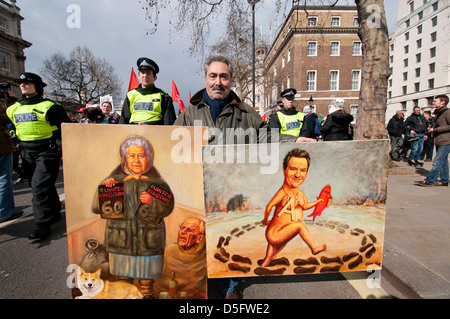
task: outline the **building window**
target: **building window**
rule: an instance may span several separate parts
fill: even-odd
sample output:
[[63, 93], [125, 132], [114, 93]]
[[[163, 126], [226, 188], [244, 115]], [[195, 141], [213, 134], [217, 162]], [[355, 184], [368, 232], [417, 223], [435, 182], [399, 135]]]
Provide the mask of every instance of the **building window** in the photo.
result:
[[404, 53], [407, 54], [409, 53], [409, 45], [405, 45], [407, 46], [404, 46]]
[[410, 27], [410, 19], [409, 19], [405, 21], [405, 23], [406, 27]]
[[422, 46], [422, 39], [420, 39], [416, 41], [417, 45], [417, 48], [421, 48]]
[[353, 26], [355, 27], [359, 27], [359, 17], [357, 16], [356, 15], [353, 19]]
[[419, 63], [421, 62], [421, 53], [417, 53], [419, 54], [416, 54], [416, 62]]
[[315, 91], [316, 89], [316, 71], [308, 71], [307, 74], [307, 91]]
[[410, 12], [411, 14], [414, 10], [414, 1], [411, 1], [409, 4], [410, 10]]
[[291, 50], [289, 47], [287, 55], [287, 62], [290, 62], [291, 58]]
[[404, 95], [408, 94], [407, 93], [407, 86], [403, 86], [402, 89], [403, 96]]
[[275, 65], [274, 67], [273, 74], [275, 78], [277, 75], [277, 69]]
[[283, 56], [282, 59], [282, 68], [286, 67], [285, 66], [285, 56]]
[[355, 55], [360, 56], [362, 54], [361, 45], [361, 41], [353, 41], [352, 51], [352, 55]]
[[287, 75], [287, 79], [286, 84], [287, 82], [287, 87], [290, 88], [291, 87], [290, 82], [290, 75]]
[[9, 54], [2, 52], [0, 52], [0, 58], [1, 68], [5, 70], [10, 70], [10, 59]]
[[432, 27], [435, 27], [437, 25], [437, 21], [438, 17], [436, 16], [431, 20], [432, 22]]
[[428, 82], [429, 89], [434, 89], [434, 79], [429, 79]]
[[422, 11], [418, 13], [418, 16], [419, 20], [423, 19], [423, 11]]
[[416, 77], [420, 77], [421, 71], [421, 69], [420, 68], [416, 68], [415, 71], [415, 75]]
[[431, 63], [430, 65], [429, 63], [429, 71], [430, 73], [434, 73], [435, 71], [435, 63]]
[[437, 11], [438, 9], [438, 1], [436, 1], [433, 5], [433, 11]]
[[359, 70], [353, 70], [352, 72], [351, 89], [359, 91], [360, 89], [361, 75], [361, 71]]
[[338, 91], [339, 89], [339, 71], [335, 70], [332, 70], [331, 72], [330, 70], [329, 86], [330, 91]]
[[317, 56], [317, 41], [310, 41], [308, 42], [307, 51], [307, 55], [310, 56]]
[[355, 124], [356, 122], [358, 107], [358, 105], [350, 105], [350, 114], [353, 116], [354, 120], [353, 119], [352, 124]]
[[392, 79], [389, 79], [389, 83], [388, 81], [389, 85], [389, 87], [392, 87], [392, 82], [393, 84]]
[[437, 39], [437, 32], [433, 32], [431, 35], [431, 42], [435, 42]]
[[407, 107], [407, 102], [405, 101], [403, 102], [401, 102], [403, 112], [404, 111], [406, 111]]
[[415, 89], [415, 92], [419, 92], [420, 90], [420, 82], [416, 82], [414, 85]]
[[408, 72], [404, 72], [403, 75], [403, 81], [407, 81], [408, 79]]
[[7, 26], [7, 20], [3, 18], [0, 17], [0, 27], [5, 28], [6, 30]]
[[422, 32], [422, 25], [419, 25], [417, 28], [418, 35], [419, 34], [423, 33]]
[[390, 57], [390, 63], [392, 64], [394, 60], [394, 56], [392, 54]]
[[340, 54], [340, 42], [338, 41], [332, 41], [330, 45], [330, 56], [339, 56]]
[[403, 60], [404, 62], [404, 67], [408, 67], [408, 58], [407, 58]]
[[434, 47], [430, 49], [430, 57], [432, 58], [436, 56], [436, 47]]
[[341, 22], [340, 24], [341, 18], [339, 16], [335, 16], [331, 18], [331, 26], [340, 26]]
[[308, 26], [313, 26], [313, 27], [318, 25], [318, 18], [316, 17], [308, 17]]
[[409, 39], [409, 32], [406, 32], [405, 35], [405, 41], [408, 41]]

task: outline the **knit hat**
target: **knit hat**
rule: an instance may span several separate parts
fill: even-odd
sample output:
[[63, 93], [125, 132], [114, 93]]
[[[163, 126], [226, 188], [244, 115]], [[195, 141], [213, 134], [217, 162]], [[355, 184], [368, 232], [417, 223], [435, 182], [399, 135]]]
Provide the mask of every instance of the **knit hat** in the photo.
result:
[[341, 109], [344, 109], [345, 102], [344, 99], [340, 98], [335, 98], [337, 99], [334, 99], [331, 105], [329, 105], [328, 115], [329, 114], [333, 113]]
[[308, 105], [303, 108], [303, 113], [306, 115], [310, 114], [312, 111], [310, 106]]

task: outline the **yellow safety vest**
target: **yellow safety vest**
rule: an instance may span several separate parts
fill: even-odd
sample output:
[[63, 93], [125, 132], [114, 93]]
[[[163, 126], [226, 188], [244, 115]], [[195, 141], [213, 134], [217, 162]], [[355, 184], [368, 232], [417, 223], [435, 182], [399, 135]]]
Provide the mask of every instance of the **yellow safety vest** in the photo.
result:
[[136, 123], [158, 121], [162, 119], [162, 93], [160, 92], [152, 94], [143, 95], [136, 90], [132, 90], [127, 93], [127, 96], [130, 102], [130, 111], [131, 115], [129, 123]]
[[58, 126], [51, 126], [46, 119], [46, 115], [51, 106], [53, 106], [54, 102], [46, 100], [36, 104], [24, 105], [17, 102], [6, 109], [7, 114], [16, 127], [16, 134], [20, 141], [33, 141], [51, 138], [53, 134], [53, 131], [58, 130]]
[[304, 119], [304, 115], [302, 112], [298, 112], [295, 114], [291, 115], [287, 115], [279, 111], [278, 110], [277, 115], [281, 125], [280, 134], [283, 134], [290, 135], [298, 137], [300, 134]]

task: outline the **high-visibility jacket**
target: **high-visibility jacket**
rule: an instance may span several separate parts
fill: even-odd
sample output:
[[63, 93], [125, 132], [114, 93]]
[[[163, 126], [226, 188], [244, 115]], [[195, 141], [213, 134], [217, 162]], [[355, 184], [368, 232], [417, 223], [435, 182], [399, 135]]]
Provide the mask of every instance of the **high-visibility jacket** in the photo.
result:
[[36, 104], [21, 104], [19, 101], [7, 108], [7, 114], [16, 127], [16, 134], [20, 141], [33, 141], [51, 138], [53, 135], [53, 131], [57, 131], [59, 127], [50, 125], [46, 118], [47, 111], [55, 104], [49, 100], [44, 100]]
[[277, 114], [279, 121], [281, 125], [280, 134], [285, 134], [295, 136], [297, 137], [300, 136], [301, 129], [304, 121], [304, 114], [301, 112], [297, 112], [296, 114], [288, 115], [280, 111], [279, 111], [275, 114]]
[[143, 95], [136, 90], [132, 90], [127, 93], [127, 97], [130, 102], [130, 111], [131, 115], [129, 123], [136, 123], [158, 121], [162, 119], [162, 109], [161, 105], [162, 101], [162, 92], [151, 94]]

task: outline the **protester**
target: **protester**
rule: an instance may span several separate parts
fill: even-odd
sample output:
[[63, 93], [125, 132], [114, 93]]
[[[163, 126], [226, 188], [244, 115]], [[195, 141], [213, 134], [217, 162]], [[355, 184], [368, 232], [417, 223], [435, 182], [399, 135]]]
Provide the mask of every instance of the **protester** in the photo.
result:
[[434, 117], [431, 116], [431, 112], [425, 110], [423, 114], [427, 122], [427, 132], [425, 133], [427, 137], [424, 142], [423, 150], [420, 157], [421, 160], [425, 160], [425, 162], [429, 162], [432, 161], [434, 148], [434, 144], [433, 140], [432, 133], [428, 131], [428, 128], [430, 128], [434, 127]]
[[100, 97], [100, 105], [103, 115], [103, 119], [101, 123], [102, 124], [118, 124], [120, 116], [114, 112], [114, 109], [112, 96], [108, 95]]
[[23, 213], [23, 211], [15, 212], [15, 204], [13, 190], [13, 185], [11, 173], [12, 172], [13, 154], [15, 149], [13, 141], [11, 139], [7, 124], [11, 122], [6, 114], [6, 110], [0, 105], [0, 223], [20, 217]]
[[86, 114], [88, 121], [88, 123], [95, 124], [108, 123], [104, 121], [106, 120], [101, 108], [99, 107], [88, 107], [86, 110]]
[[[428, 131], [432, 133], [436, 147], [436, 155], [430, 172], [424, 181], [417, 181], [415, 184], [419, 186], [448, 186], [449, 180], [449, 169], [448, 156], [450, 152], [450, 112], [448, 109], [448, 105], [449, 99], [447, 95], [437, 95], [433, 103], [435, 120], [435, 127], [428, 128]], [[436, 182], [439, 175], [440, 177], [440, 181]]]
[[176, 119], [176, 115], [171, 97], [164, 91], [156, 87], [154, 84], [157, 79], [157, 75], [159, 71], [158, 65], [152, 60], [145, 57], [137, 59], [137, 64], [139, 71], [138, 76], [141, 83], [139, 87], [128, 92], [124, 101], [121, 116], [119, 122], [120, 124], [159, 125], [172, 125]]
[[307, 137], [308, 133], [304, 124], [305, 115], [301, 112], [297, 111], [293, 104], [295, 96], [297, 92], [294, 88], [289, 88], [280, 93], [282, 103], [284, 107], [280, 110], [276, 112], [276, 116], [270, 117], [269, 125], [273, 129], [278, 129], [280, 133], [280, 141], [299, 142]]
[[408, 165], [417, 167], [418, 166], [423, 166], [423, 162], [419, 162], [420, 156], [422, 152], [424, 140], [427, 139], [425, 133], [427, 130], [427, 124], [426, 120], [424, 116], [420, 114], [420, 107], [417, 106], [413, 108], [413, 113], [405, 120], [404, 125], [407, 137], [407, 140], [411, 142], [411, 151], [408, 157]]
[[90, 123], [89, 122], [89, 120], [87, 116], [87, 108], [83, 107], [76, 111], [80, 116], [80, 118], [79, 123], [84, 124]]
[[401, 161], [400, 154], [403, 144], [404, 120], [404, 109], [399, 109], [394, 116], [390, 119], [388, 123], [387, 128], [391, 144], [391, 148], [390, 155], [393, 161]]
[[323, 141], [352, 140], [352, 132], [351, 123], [354, 118], [344, 110], [345, 102], [342, 98], [338, 98], [333, 100], [332, 104], [329, 107], [328, 116], [325, 117], [320, 126], [320, 131], [323, 136]]
[[32, 199], [34, 218], [36, 225], [35, 230], [30, 234], [29, 239], [36, 240], [43, 240], [51, 234], [50, 226], [61, 218], [61, 204], [55, 184], [59, 171], [59, 166], [61, 159], [61, 152], [58, 147], [58, 141], [61, 137], [61, 123], [70, 121], [64, 109], [53, 101], [43, 98], [45, 84], [37, 74], [25, 72], [16, 81], [20, 86], [23, 99], [7, 108], [7, 115], [15, 126], [17, 135], [21, 145], [22, 167], [24, 173], [32, 190]]
[[308, 105], [303, 108], [303, 113], [305, 116], [305, 120], [304, 124], [305, 130], [305, 137], [316, 139], [317, 139], [320, 134], [317, 134], [316, 127], [318, 122], [319, 122], [317, 114], [313, 112], [312, 107]]
[[[239, 97], [231, 90], [233, 78], [233, 67], [230, 61], [227, 57], [220, 55], [213, 55], [206, 60], [205, 65], [205, 88], [197, 92], [192, 98], [189, 104], [179, 116], [173, 125], [184, 126], [205, 126], [210, 128], [209, 143], [233, 144], [241, 138], [238, 130], [232, 140], [226, 138], [228, 132], [238, 128], [249, 129], [254, 129], [257, 141], [266, 142], [270, 141], [270, 134], [268, 124], [264, 122], [259, 114], [250, 106], [241, 101]], [[241, 280], [237, 278], [230, 278], [226, 279], [218, 279], [218, 285], [226, 299], [233, 299], [242, 298], [241, 293], [236, 289]], [[217, 128], [225, 138], [214, 135], [218, 133], [213, 128]], [[244, 140], [247, 144], [255, 141]]]

